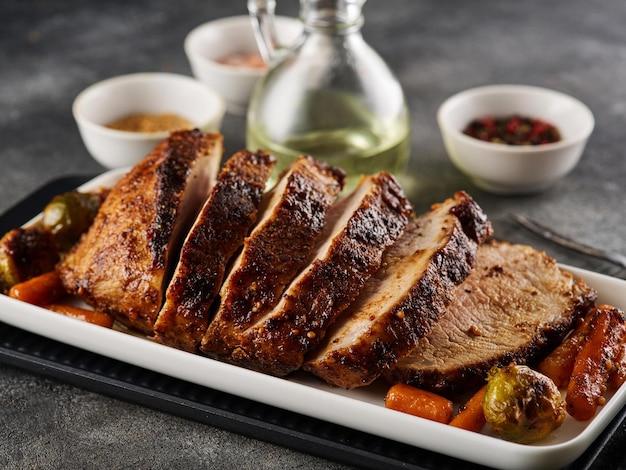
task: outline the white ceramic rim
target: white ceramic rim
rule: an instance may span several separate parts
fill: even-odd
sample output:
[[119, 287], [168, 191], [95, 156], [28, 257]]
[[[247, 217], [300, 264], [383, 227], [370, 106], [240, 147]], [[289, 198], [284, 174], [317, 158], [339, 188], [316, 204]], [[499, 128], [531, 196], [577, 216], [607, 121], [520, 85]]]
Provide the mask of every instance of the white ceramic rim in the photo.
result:
[[[213, 20], [199, 25], [192, 29], [187, 35], [184, 41], [184, 48], [185, 52], [190, 59], [198, 63], [202, 63], [208, 66], [224, 72], [251, 77], [257, 77], [266, 73], [266, 69], [263, 69], [241, 65], [236, 67], [218, 62], [205, 56], [199, 52], [198, 46], [206, 31], [217, 27], [232, 26], [232, 25], [239, 26], [247, 21], [252, 29], [251, 17], [247, 15], [239, 15]], [[277, 25], [282, 22], [297, 22], [299, 18], [284, 16], [276, 16], [275, 21]]]
[[[572, 96], [559, 91], [546, 88], [526, 85], [503, 84], [501, 85], [490, 85], [468, 89], [451, 96], [442, 103], [437, 112], [437, 121], [440, 127], [451, 135], [463, 142], [486, 150], [493, 151], [495, 145], [500, 152], [505, 154], [510, 153], [515, 154], [524, 153], [533, 154], [566, 147], [586, 141], [594, 130], [595, 122], [593, 114], [587, 105]], [[526, 146], [497, 144], [483, 141], [463, 134], [462, 129], [457, 129], [450, 126], [446, 119], [449, 108], [456, 105], [459, 101], [472, 97], [499, 94], [511, 94], [512, 92], [519, 95], [528, 94], [540, 94], [568, 101], [578, 108], [587, 122], [584, 132], [573, 138], [566, 138], [557, 142], [539, 145]]]
[[[559, 469], [571, 463], [588, 448], [609, 425], [626, 404], [626, 385], [622, 386], [597, 413], [590, 421], [578, 422], [568, 415], [560, 429], [548, 441], [529, 445], [519, 444], [496, 438], [488, 432], [475, 433], [385, 408], [384, 395], [386, 390], [374, 385], [348, 390], [330, 386], [309, 374], [285, 378], [278, 378], [159, 344], [145, 337], [102, 327], [54, 313], [39, 307], [0, 294], [0, 320], [17, 327], [83, 349], [186, 381], [248, 399], [413, 446], [495, 468], [518, 470]], [[565, 269], [586, 282], [598, 291], [598, 302], [614, 305], [622, 309], [626, 308], [626, 281], [572, 267], [560, 265]], [[104, 173], [77, 189], [87, 191], [102, 187], [112, 187], [129, 170], [122, 168]], [[39, 219], [37, 215], [28, 225]]]
[[170, 135], [170, 131], [145, 132], [127, 131], [109, 128], [100, 124], [95, 123], [84, 115], [82, 109], [83, 101], [92, 93], [104, 87], [123, 82], [139, 82], [153, 80], [162, 80], [183, 83], [187, 86], [196, 87], [198, 92], [210, 95], [211, 99], [215, 101], [217, 105], [216, 111], [211, 118], [202, 123], [197, 123], [197, 127], [202, 127], [208, 122], [214, 121], [219, 122], [226, 110], [226, 104], [223, 98], [216, 92], [207, 86], [193, 78], [185, 75], [172, 73], [160, 72], [142, 72], [112, 77], [93, 84], [83, 90], [75, 99], [72, 105], [72, 113], [76, 121], [84, 126], [100, 133], [111, 137], [124, 138], [129, 140], [164, 139]]
[[234, 24], [239, 25], [244, 19], [247, 20], [252, 28], [251, 20], [249, 16], [241, 15], [214, 20], [200, 25], [191, 30], [186, 37], [184, 43], [184, 49], [187, 55], [195, 61], [204, 63], [209, 66], [220, 70], [247, 76], [255, 77], [264, 74], [265, 70], [244, 65], [235, 67], [215, 61], [206, 57], [198, 51], [198, 46], [206, 30], [214, 29], [216, 27]]

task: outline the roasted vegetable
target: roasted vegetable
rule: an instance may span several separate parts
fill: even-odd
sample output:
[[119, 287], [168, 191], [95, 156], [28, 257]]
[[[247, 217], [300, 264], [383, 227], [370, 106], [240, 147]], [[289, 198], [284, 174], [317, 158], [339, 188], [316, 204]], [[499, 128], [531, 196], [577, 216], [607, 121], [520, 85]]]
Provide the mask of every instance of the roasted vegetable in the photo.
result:
[[626, 382], [626, 336], [622, 338], [622, 340], [618, 352], [617, 352], [615, 360], [613, 361], [614, 369], [609, 376], [609, 380], [608, 384], [611, 389], [616, 389]]
[[526, 444], [534, 442], [546, 437], [563, 423], [566, 415], [566, 406], [559, 390], [550, 378], [523, 365], [511, 364], [501, 368], [495, 367], [490, 370], [483, 405], [483, 409], [486, 421], [492, 430], [502, 438], [507, 440]]
[[52, 270], [64, 252], [70, 249], [78, 240], [80, 236], [92, 223], [108, 191], [104, 189], [90, 193], [70, 192], [54, 197], [43, 210], [41, 222], [31, 226], [14, 229], [6, 233], [0, 241], [0, 292], [6, 294], [12, 286]]
[[567, 386], [571, 376], [575, 361], [577, 355], [589, 334], [592, 315], [588, 314], [575, 328], [571, 334], [545, 358], [537, 365], [537, 371], [551, 378], [559, 388]]
[[107, 328], [112, 328], [115, 319], [109, 314], [102, 312], [89, 310], [69, 305], [59, 304], [49, 304], [44, 307], [49, 310], [83, 321]]
[[430, 392], [404, 384], [396, 384], [391, 387], [385, 397], [385, 404], [387, 408], [399, 411], [446, 424], [450, 421], [454, 408], [453, 402], [445, 398]]
[[567, 412], [577, 420], [589, 420], [595, 415], [597, 407], [605, 403], [604, 395], [607, 389], [610, 374], [615, 371], [615, 361], [620, 353], [622, 340], [626, 334], [626, 321], [623, 310], [607, 305], [600, 305], [592, 310], [590, 314], [592, 316], [589, 328], [589, 333], [576, 357], [572, 373], [567, 389]]
[[9, 296], [27, 303], [41, 306], [52, 303], [62, 297], [66, 294], [63, 284], [57, 272], [53, 270], [31, 278], [25, 281], [13, 285], [9, 290]]
[[89, 193], [83, 193], [76, 191], [72, 191], [54, 197], [46, 206], [43, 211], [42, 223], [42, 227], [52, 233], [61, 251], [66, 251], [77, 242], [80, 236], [92, 223], [106, 194], [104, 191]]
[[0, 292], [5, 293], [14, 285], [46, 272], [51, 271], [59, 259], [58, 249], [51, 232], [35, 226], [26, 228], [17, 228], [6, 233], [0, 240]]
[[485, 424], [485, 419], [483, 405], [486, 389], [486, 385], [478, 390], [465, 404], [461, 406], [458, 413], [449, 423], [451, 426], [475, 432], [479, 432]]

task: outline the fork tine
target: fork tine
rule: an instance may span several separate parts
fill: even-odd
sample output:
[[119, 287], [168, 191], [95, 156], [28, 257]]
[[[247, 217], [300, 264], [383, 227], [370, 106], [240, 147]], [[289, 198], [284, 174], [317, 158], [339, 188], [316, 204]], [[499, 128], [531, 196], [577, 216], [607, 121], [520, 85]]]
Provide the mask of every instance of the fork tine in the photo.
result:
[[560, 245], [579, 252], [608, 261], [626, 269], [626, 256], [616, 252], [595, 248], [581, 243], [564, 236], [547, 227], [524, 216], [514, 213], [509, 213], [510, 217], [525, 228], [530, 231]]

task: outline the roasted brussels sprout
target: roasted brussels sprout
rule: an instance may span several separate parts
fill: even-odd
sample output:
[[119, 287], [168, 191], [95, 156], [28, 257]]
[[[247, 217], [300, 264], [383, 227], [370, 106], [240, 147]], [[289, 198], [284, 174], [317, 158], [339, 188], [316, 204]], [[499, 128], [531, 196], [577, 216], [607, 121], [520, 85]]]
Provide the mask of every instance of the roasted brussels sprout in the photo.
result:
[[527, 444], [543, 439], [563, 423], [566, 413], [565, 403], [560, 392], [552, 380], [526, 366], [512, 363], [502, 368], [495, 367], [491, 369], [488, 375], [488, 382], [483, 405], [486, 422], [496, 434], [507, 440]]
[[29, 227], [17, 228], [6, 233], [0, 240], [0, 292], [5, 293], [14, 285], [46, 272], [52, 270], [64, 252], [70, 249], [78, 240], [80, 236], [92, 223], [108, 191], [104, 189], [90, 193], [82, 193], [75, 191], [56, 196], [44, 208], [41, 221]]
[[52, 235], [48, 231], [36, 226], [31, 227], [14, 229], [6, 233], [0, 240], [0, 292], [6, 293], [13, 285], [45, 272], [52, 270], [59, 259], [58, 249]]
[[104, 198], [104, 194], [99, 192], [89, 193], [83, 193], [76, 191], [72, 191], [54, 197], [46, 206], [43, 211], [42, 223], [42, 227], [52, 233], [61, 251], [67, 251], [71, 246], [77, 242], [79, 237], [92, 223]]

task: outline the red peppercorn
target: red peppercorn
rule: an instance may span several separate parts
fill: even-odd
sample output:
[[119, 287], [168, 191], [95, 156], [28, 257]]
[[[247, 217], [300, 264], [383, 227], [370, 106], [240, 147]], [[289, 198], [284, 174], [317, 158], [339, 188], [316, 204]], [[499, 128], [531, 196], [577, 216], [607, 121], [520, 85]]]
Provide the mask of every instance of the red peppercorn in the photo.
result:
[[496, 118], [489, 116], [476, 119], [470, 122], [464, 130], [464, 134], [484, 141], [514, 145], [537, 145], [556, 142], [561, 140], [560, 134], [557, 128], [553, 125], [537, 118], [533, 118], [516, 115], [500, 118]]

